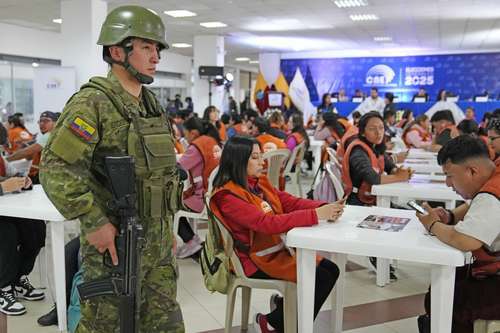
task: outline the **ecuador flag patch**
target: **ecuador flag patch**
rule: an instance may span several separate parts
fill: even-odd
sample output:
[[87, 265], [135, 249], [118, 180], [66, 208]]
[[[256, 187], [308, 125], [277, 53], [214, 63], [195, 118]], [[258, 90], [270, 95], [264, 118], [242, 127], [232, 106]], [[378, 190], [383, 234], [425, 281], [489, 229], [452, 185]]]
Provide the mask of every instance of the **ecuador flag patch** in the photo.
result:
[[91, 125], [81, 118], [80, 117], [76, 117], [70, 125], [71, 130], [77, 135], [81, 137], [87, 141], [91, 141], [92, 137], [95, 132], [95, 128], [91, 126]]

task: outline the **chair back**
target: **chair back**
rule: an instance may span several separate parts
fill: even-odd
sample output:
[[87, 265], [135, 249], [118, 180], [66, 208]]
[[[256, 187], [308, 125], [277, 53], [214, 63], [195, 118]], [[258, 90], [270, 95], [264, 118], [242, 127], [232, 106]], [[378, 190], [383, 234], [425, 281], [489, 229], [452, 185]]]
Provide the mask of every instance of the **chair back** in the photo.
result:
[[341, 170], [342, 167], [337, 154], [335, 150], [333, 148], [329, 147], [327, 147], [326, 150], [330, 161], [335, 164], [335, 166]]
[[219, 168], [219, 166], [216, 166], [212, 171], [209, 176], [208, 180], [207, 195], [210, 196], [213, 189], [213, 182], [218, 172]]
[[263, 157], [267, 162], [267, 176], [272, 185], [276, 188], [279, 188], [279, 180], [281, 172], [290, 153], [288, 149], [277, 149], [279, 150], [274, 150], [264, 153]]
[[299, 172], [300, 175], [300, 165], [303, 159], [305, 152], [305, 144], [303, 141], [302, 143], [296, 146], [293, 150], [289, 158], [285, 167], [284, 174], [288, 174], [292, 173], [291, 171], [294, 165], [297, 165], [296, 169], [295, 167], [295, 172]]
[[327, 161], [325, 164], [325, 169], [332, 182], [334, 186], [335, 190], [338, 200], [342, 199], [343, 198], [345, 193], [344, 188], [341, 181], [341, 177], [339, 177], [340, 172], [334, 163]]

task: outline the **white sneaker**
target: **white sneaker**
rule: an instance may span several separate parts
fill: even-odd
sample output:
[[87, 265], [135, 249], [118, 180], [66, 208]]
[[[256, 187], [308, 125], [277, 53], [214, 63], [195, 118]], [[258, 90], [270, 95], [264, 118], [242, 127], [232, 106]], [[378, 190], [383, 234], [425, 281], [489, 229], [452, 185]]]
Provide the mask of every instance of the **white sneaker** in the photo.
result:
[[26, 308], [19, 302], [15, 300], [13, 287], [9, 285], [1, 289], [0, 290], [0, 312], [1, 312], [7, 315], [21, 315], [26, 313]]
[[14, 286], [14, 293], [16, 297], [16, 298], [20, 298], [32, 301], [35, 301], [44, 299], [45, 295], [42, 291], [35, 289], [30, 282], [27, 276], [22, 276], [19, 280]]

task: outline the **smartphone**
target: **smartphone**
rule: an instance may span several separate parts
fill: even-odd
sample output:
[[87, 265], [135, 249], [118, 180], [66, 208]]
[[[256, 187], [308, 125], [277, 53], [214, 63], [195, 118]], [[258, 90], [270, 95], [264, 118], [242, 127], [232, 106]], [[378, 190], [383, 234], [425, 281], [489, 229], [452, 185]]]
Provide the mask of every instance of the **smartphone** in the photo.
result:
[[427, 212], [422, 206], [418, 205], [415, 201], [411, 200], [412, 201], [407, 202], [407, 205], [416, 211], [422, 214], [426, 214]]

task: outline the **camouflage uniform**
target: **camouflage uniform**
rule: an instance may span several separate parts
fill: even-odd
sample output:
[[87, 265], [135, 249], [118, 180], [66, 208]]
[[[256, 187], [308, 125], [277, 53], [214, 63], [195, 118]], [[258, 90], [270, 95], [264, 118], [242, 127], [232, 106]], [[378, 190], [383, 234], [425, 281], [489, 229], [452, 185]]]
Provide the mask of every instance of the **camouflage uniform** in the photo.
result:
[[[130, 155], [136, 157], [136, 170], [139, 216], [145, 232], [146, 243], [143, 250], [141, 264], [141, 283], [140, 332], [184, 332], [181, 310], [176, 300], [176, 264], [173, 249], [172, 215], [176, 210], [175, 194], [178, 181], [175, 166], [175, 155], [171, 129], [162, 109], [152, 92], [143, 86], [140, 99], [135, 98], [125, 91], [111, 71], [106, 78], [94, 78], [69, 100], [42, 154], [40, 173], [41, 182], [49, 198], [66, 219], [78, 218], [81, 223], [81, 252], [83, 259], [83, 281], [89, 281], [109, 275], [109, 269], [103, 265], [102, 255], [86, 240], [87, 234], [109, 221], [116, 225], [116, 221], [106, 204], [112, 196], [105, 185], [103, 162], [105, 156]], [[101, 296], [81, 303], [81, 319], [76, 332], [119, 332], [118, 301], [115, 297]], [[150, 119], [163, 133], [138, 138], [135, 130]], [[148, 124], [146, 130], [153, 126]]]

